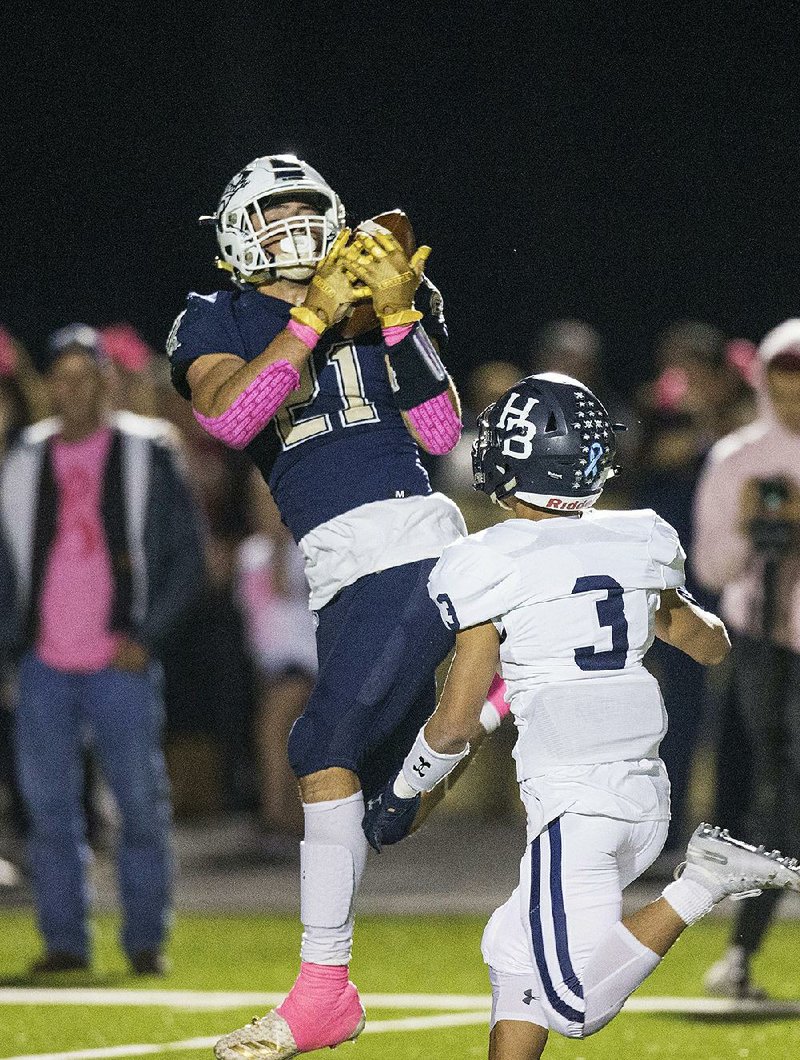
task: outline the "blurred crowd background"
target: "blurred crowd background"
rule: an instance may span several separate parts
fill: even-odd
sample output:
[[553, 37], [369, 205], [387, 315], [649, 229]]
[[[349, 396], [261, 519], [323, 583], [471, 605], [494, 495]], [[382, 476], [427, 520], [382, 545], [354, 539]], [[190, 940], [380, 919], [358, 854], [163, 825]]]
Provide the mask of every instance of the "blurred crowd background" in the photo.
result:
[[[97, 329], [85, 324], [81, 340], [102, 351], [111, 407], [167, 422], [204, 523], [205, 571], [201, 588], [162, 655], [166, 709], [165, 748], [176, 820], [237, 815], [251, 822], [242, 859], [270, 862], [295, 855], [303, 818], [285, 755], [286, 737], [312, 686], [315, 669], [314, 634], [299, 551], [282, 525], [264, 483], [244, 455], [219, 444], [196, 424], [189, 405], [171, 387], [166, 354], [151, 347], [132, 324], [124, 322]], [[691, 563], [693, 498], [704, 460], [715, 442], [756, 418], [755, 375], [758, 349], [751, 340], [725, 333], [706, 320], [678, 320], [652, 337], [650, 377], [632, 387], [609, 370], [603, 334], [580, 319], [554, 319], [536, 332], [525, 363], [487, 359], [460, 381], [465, 429], [460, 445], [444, 458], [423, 456], [433, 485], [459, 504], [471, 532], [504, 516], [472, 487], [470, 453], [476, 415], [525, 373], [553, 370], [575, 376], [593, 388], [616, 420], [628, 427], [619, 443], [620, 474], [609, 483], [599, 507], [652, 507], [677, 528], [689, 556], [687, 585], [702, 602], [714, 606], [715, 600], [695, 578]], [[661, 679], [671, 725], [663, 750], [673, 784], [673, 827], [662, 862], [669, 863], [699, 816], [719, 812], [734, 826], [742, 795], [735, 764], [744, 749], [725, 666], [706, 676], [689, 658], [658, 642], [646, 662]], [[26, 428], [50, 414], [46, 351], [28, 350], [19, 338], [0, 327], [0, 452], [4, 457]], [[481, 754], [442, 812], [468, 812], [489, 819], [519, 812], [510, 750], [515, 730], [504, 725]], [[5, 658], [0, 731], [0, 855], [24, 869], [25, 812], [16, 783], [10, 739], [16, 662]], [[85, 752], [85, 802], [91, 842], [98, 849], [110, 844], [115, 810], [87, 745]]]

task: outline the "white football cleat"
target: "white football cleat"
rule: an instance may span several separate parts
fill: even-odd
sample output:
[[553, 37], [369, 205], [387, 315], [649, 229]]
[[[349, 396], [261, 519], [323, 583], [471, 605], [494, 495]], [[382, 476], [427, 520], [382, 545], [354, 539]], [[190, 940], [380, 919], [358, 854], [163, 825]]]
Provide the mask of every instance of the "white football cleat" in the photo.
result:
[[711, 892], [737, 900], [760, 894], [765, 889], [788, 889], [800, 892], [800, 865], [796, 859], [783, 856], [778, 850], [768, 851], [762, 846], [756, 847], [734, 838], [726, 830], [703, 823], [695, 831], [688, 844], [686, 861], [676, 869], [676, 878], [688, 870], [689, 876], [704, 884]]
[[[217, 1060], [288, 1060], [301, 1052], [286, 1020], [275, 1009], [261, 1017], [255, 1017], [249, 1024], [222, 1037], [214, 1047], [214, 1054]], [[362, 1009], [362, 1016], [354, 1031], [345, 1041], [354, 1041], [365, 1027], [365, 1017]], [[326, 1046], [333, 1049], [342, 1042], [337, 1042]], [[321, 1044], [319, 1048], [327, 1047]]]
[[294, 1037], [285, 1019], [274, 1010], [261, 1017], [254, 1017], [249, 1024], [222, 1037], [214, 1047], [214, 1055], [219, 1060], [266, 1060], [286, 1060], [297, 1055], [298, 1051]]
[[706, 992], [712, 996], [750, 1000], [764, 1000], [767, 996], [766, 991], [750, 982], [749, 959], [742, 946], [734, 945], [727, 950], [723, 957], [711, 966], [704, 977], [704, 985]]

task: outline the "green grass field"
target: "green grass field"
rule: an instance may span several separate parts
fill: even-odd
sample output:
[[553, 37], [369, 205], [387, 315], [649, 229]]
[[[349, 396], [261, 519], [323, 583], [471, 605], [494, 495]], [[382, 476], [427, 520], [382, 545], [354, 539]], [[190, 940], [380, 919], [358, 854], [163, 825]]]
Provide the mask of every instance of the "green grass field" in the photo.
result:
[[[130, 977], [116, 945], [116, 920], [111, 916], [97, 918], [95, 972], [28, 982], [23, 973], [40, 946], [29, 913], [8, 911], [0, 915], [0, 968], [4, 969], [0, 997], [0, 1057], [15, 1057], [41, 1054], [78, 1057], [163, 1056], [183, 1060], [212, 1056], [206, 1040], [234, 1028], [269, 1006], [253, 1004], [191, 1010], [179, 991], [283, 993], [291, 983], [297, 968], [298, 929], [294, 920], [279, 917], [182, 915], [177, 921], [170, 950], [173, 966], [170, 976], [160, 980]], [[358, 921], [352, 976], [363, 994], [480, 995], [488, 1002], [487, 983], [478, 948], [484, 918], [371, 918]], [[552, 1034], [546, 1057], [597, 1060], [681, 1058], [701, 1060], [781, 1060], [800, 1056], [800, 1018], [718, 1017], [624, 1012], [608, 1027], [588, 1041], [568, 1041]], [[455, 1000], [418, 998], [381, 1000], [382, 1006], [368, 1004], [368, 1028], [355, 1045], [342, 1046], [342, 1057], [354, 1060], [445, 1060], [486, 1056], [487, 1021], [476, 999], [457, 1007]], [[702, 971], [724, 948], [725, 923], [708, 920], [690, 930], [636, 996], [700, 997]], [[789, 921], [777, 924], [754, 971], [775, 998], [800, 999], [800, 925]], [[59, 997], [70, 998], [63, 988], [84, 987], [92, 997], [78, 996], [78, 1004], [54, 1004], [52, 994], [23, 995], [35, 1003], [21, 1004], [19, 990], [34, 987], [60, 987]], [[97, 1004], [103, 990], [125, 991], [143, 1004]], [[176, 991], [172, 1006], [132, 992], [145, 990]], [[475, 1021], [465, 1026], [451, 1025], [415, 1028], [414, 1017], [453, 1024], [458, 1018]]]

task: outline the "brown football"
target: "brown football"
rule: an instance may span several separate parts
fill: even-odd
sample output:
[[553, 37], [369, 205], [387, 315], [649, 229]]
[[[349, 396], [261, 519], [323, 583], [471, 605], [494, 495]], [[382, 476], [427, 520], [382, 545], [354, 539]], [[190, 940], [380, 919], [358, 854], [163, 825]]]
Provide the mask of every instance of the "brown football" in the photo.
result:
[[[395, 209], [373, 217], [368, 221], [382, 226], [389, 230], [399, 242], [406, 255], [410, 258], [417, 248], [414, 233], [408, 216], [400, 209]], [[365, 333], [379, 327], [371, 302], [367, 301], [356, 306], [342, 327], [342, 337], [349, 339]], [[358, 231], [361, 227], [360, 223], [353, 231]]]

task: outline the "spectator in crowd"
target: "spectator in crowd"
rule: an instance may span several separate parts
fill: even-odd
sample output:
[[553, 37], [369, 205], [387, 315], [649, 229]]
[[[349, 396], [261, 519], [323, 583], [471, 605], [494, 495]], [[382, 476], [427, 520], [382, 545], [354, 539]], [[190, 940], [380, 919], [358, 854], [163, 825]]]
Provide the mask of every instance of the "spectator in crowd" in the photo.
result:
[[639, 390], [636, 399], [637, 412], [645, 417], [652, 412], [680, 412], [690, 415], [697, 431], [700, 447], [704, 453], [720, 438], [751, 420], [754, 413], [752, 390], [747, 378], [747, 368], [742, 362], [742, 340], [729, 341], [721, 330], [706, 322], [698, 320], [681, 320], [667, 327], [658, 337], [654, 357], [655, 373]]
[[[710, 590], [721, 594], [721, 612], [732, 634], [733, 699], [749, 741], [748, 772], [737, 775], [736, 783], [749, 786], [749, 815], [754, 837], [771, 848], [782, 842], [794, 847], [800, 843], [800, 319], [790, 319], [766, 334], [759, 348], [761, 375], [758, 387], [759, 413], [755, 422], [727, 436], [711, 449], [698, 486], [695, 505], [694, 567], [697, 578]], [[770, 893], [739, 904], [727, 953], [709, 971], [705, 985], [714, 993], [742, 997], [758, 996], [761, 992], [750, 981], [750, 961], [762, 944], [777, 901]]]
[[47, 379], [55, 418], [29, 428], [8, 456], [0, 480], [0, 644], [20, 652], [15, 728], [15, 750], [19, 781], [29, 819], [29, 857], [37, 916], [45, 953], [32, 965], [32, 974], [76, 971], [90, 966], [88, 859], [81, 795], [82, 742], [87, 731], [120, 813], [118, 872], [123, 915], [121, 944], [136, 974], [162, 974], [171, 900], [170, 799], [160, 743], [162, 712], [158, 655], [192, 596], [201, 577], [200, 521], [166, 439], [138, 421], [108, 415], [106, 404], [107, 376], [97, 332], [84, 325], [71, 325], [52, 336]]
[[109, 363], [109, 396], [113, 408], [126, 410], [140, 415], [153, 417], [157, 415], [156, 385], [153, 370], [155, 353], [131, 324], [124, 322], [101, 328], [100, 339]]
[[258, 769], [258, 836], [260, 853], [268, 859], [297, 856], [297, 839], [302, 835], [303, 817], [296, 779], [289, 765], [286, 748], [291, 725], [300, 716], [312, 690], [317, 671], [316, 643], [313, 617], [308, 607], [308, 594], [303, 555], [280, 520], [276, 506], [260, 476], [253, 475], [257, 530], [244, 541], [239, 549], [237, 587], [251, 654], [257, 671], [257, 702], [254, 714], [253, 739]]

